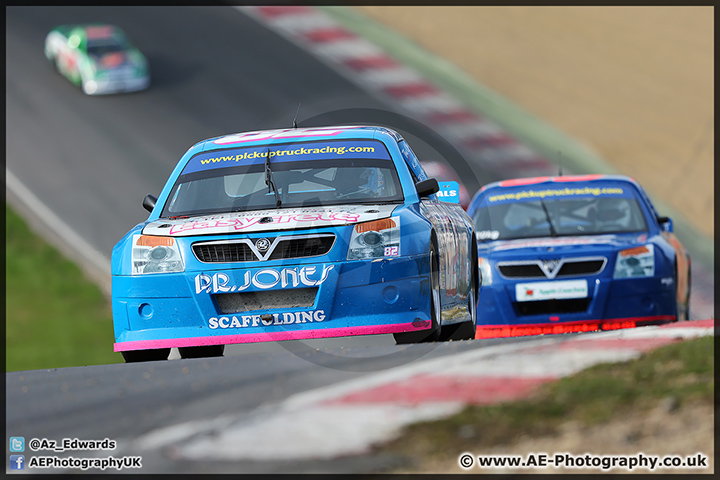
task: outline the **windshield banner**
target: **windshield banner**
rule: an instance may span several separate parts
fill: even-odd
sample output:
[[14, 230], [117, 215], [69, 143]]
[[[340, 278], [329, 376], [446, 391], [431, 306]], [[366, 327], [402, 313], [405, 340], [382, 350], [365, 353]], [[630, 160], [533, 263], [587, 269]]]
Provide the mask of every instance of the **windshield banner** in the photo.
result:
[[235, 166], [263, 164], [267, 155], [271, 163], [295, 161], [306, 161], [336, 159], [377, 159], [392, 160], [383, 142], [373, 140], [365, 141], [360, 140], [350, 141], [331, 141], [325, 140], [313, 142], [267, 145], [206, 152], [197, 155], [190, 160], [183, 171], [183, 175], [196, 172]]
[[496, 189], [504, 193], [489, 193], [486, 198], [488, 204], [492, 205], [512, 202], [527, 201], [535, 201], [551, 199], [564, 199], [598, 197], [615, 197], [634, 198], [632, 191], [613, 186], [594, 186], [563, 187], [561, 188], [529, 188], [506, 191], [506, 189]]

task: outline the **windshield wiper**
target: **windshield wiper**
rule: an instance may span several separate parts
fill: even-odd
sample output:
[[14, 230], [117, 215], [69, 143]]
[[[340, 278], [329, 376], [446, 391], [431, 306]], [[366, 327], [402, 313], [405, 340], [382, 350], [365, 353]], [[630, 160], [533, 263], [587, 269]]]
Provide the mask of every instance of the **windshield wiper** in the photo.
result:
[[540, 202], [543, 209], [546, 215], [549, 224], [550, 232], [552, 237], [556, 237], [558, 235], [556, 230], [552, 222], [551, 218], [544, 202], [541, 198]]
[[280, 201], [279, 193], [274, 183], [269, 161], [269, 148], [265, 157], [265, 182], [268, 187], [268, 194], [273, 190], [276, 202], [276, 208], [280, 208], [282, 204], [281, 199]]

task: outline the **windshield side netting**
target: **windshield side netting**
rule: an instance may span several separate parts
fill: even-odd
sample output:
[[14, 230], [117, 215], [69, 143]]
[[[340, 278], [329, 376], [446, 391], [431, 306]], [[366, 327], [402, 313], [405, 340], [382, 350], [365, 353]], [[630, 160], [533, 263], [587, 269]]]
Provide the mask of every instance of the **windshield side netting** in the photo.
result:
[[187, 216], [213, 213], [236, 212], [281, 208], [308, 207], [354, 204], [400, 203], [404, 199], [396, 169], [384, 145], [377, 141], [323, 141], [236, 149], [210, 152], [196, 156], [188, 164], [174, 186], [161, 216]]
[[647, 224], [638, 201], [632, 193], [624, 187], [593, 187], [545, 189], [517, 191], [506, 193], [488, 195], [484, 204], [474, 215], [474, 220], [478, 238], [485, 241], [560, 236], [591, 235], [647, 231]]

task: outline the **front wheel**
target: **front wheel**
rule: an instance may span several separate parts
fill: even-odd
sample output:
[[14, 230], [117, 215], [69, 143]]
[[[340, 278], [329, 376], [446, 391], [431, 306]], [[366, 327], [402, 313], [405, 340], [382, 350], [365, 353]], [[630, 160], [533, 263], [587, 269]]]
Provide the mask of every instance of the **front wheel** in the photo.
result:
[[126, 363], [132, 363], [154, 361], [167, 360], [170, 353], [170, 348], [165, 348], [161, 349], [140, 350], [130, 351], [125, 351], [121, 352], [124, 358]]
[[207, 345], [209, 346], [185, 347], [179, 347], [178, 350], [182, 359], [192, 358], [223, 357], [225, 345]]
[[[92, 84], [91, 84], [81, 76], [80, 77], [80, 85], [82, 92], [86, 95], [91, 95], [95, 93], [96, 91], [96, 87]], [[89, 86], [92, 85], [94, 86]]]
[[441, 340], [471, 340], [475, 339], [477, 318], [477, 306], [475, 294], [475, 289], [471, 287], [468, 297], [468, 309], [472, 320], [456, 324], [444, 326], [442, 330], [443, 334]]
[[396, 344], [405, 344], [431, 342], [437, 341], [440, 337], [441, 327], [440, 323], [441, 315], [441, 307], [439, 277], [439, 264], [435, 246], [432, 245], [429, 252], [430, 264], [430, 279], [431, 291], [430, 300], [431, 322], [431, 328], [427, 330], [395, 333], [393, 334]]

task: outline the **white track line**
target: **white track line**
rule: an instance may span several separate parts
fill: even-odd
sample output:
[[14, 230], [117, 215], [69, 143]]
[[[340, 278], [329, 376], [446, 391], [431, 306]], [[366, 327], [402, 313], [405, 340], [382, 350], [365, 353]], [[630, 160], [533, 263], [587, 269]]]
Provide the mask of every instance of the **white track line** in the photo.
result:
[[109, 283], [111, 268], [110, 260], [91, 245], [79, 235], [66, 223], [51, 210], [6, 167], [6, 185], [8, 190], [36, 216], [73, 251], [82, 258], [85, 263], [89, 265], [95, 270], [106, 274], [107, 278], [105, 283]]
[[[32, 214], [60, 239], [62, 245], [55, 244], [57, 248], [83, 266], [88, 275], [92, 277], [108, 298], [111, 294], [111, 261], [91, 245], [49, 208], [6, 167], [6, 200], [7, 198], [7, 191], [11, 192]], [[178, 351], [174, 347], [168, 359], [180, 359]]]

